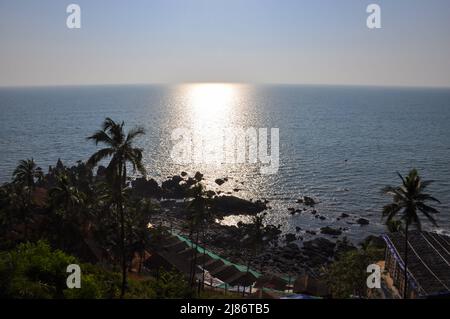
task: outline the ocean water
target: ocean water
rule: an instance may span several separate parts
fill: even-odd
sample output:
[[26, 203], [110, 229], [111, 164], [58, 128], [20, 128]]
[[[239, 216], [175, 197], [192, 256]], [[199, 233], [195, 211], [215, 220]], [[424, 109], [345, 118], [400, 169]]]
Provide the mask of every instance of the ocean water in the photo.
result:
[[[145, 149], [144, 160], [150, 176], [160, 181], [183, 170], [193, 175], [196, 171], [204, 172], [208, 188], [233, 193], [245, 199], [269, 199], [268, 221], [273, 224], [281, 224], [284, 232], [296, 232], [296, 227], [316, 231], [325, 226], [342, 227], [349, 238], [358, 239], [370, 234], [381, 234], [385, 229], [381, 221], [381, 209], [390, 199], [381, 193], [381, 188], [388, 184], [396, 185], [400, 182], [395, 172], [407, 173], [410, 168], [417, 168], [423, 177], [435, 181], [428, 190], [443, 203], [436, 206], [441, 212], [438, 218], [440, 231], [450, 231], [450, 89], [308, 86], [256, 86], [240, 84], [188, 84], [169, 86], [116, 86], [21, 88], [0, 88], [0, 182], [7, 182], [19, 160], [32, 157], [45, 170], [60, 158], [66, 164], [74, 164], [78, 160], [86, 160], [97, 148], [85, 138], [99, 128], [105, 117], [124, 122], [128, 128], [137, 125], [143, 126], [148, 133], [137, 144]], [[175, 128], [186, 128], [205, 137], [220, 128], [278, 128], [280, 135], [280, 164], [277, 174], [262, 175], [257, 164], [177, 164], [170, 155], [174, 145], [171, 135]], [[291, 215], [287, 208], [301, 208], [295, 201], [303, 195], [312, 196], [320, 202], [315, 209], [327, 219], [321, 220], [309, 213]], [[352, 222], [361, 216], [370, 220], [369, 226], [361, 226]], [[213, 180], [228, 176], [229, 181], [219, 187]], [[232, 224], [240, 218], [232, 216], [224, 222]], [[351, 218], [336, 220], [344, 212], [350, 214]]]

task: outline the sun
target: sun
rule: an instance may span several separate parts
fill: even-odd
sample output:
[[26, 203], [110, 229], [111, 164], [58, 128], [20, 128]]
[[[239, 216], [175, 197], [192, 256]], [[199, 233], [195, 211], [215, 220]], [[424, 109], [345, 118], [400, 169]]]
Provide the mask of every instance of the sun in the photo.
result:
[[188, 92], [188, 104], [196, 120], [203, 121], [204, 125], [215, 124], [219, 120], [223, 122], [227, 117], [234, 100], [236, 88], [232, 84], [212, 83], [208, 83], [204, 84], [195, 84], [189, 85]]

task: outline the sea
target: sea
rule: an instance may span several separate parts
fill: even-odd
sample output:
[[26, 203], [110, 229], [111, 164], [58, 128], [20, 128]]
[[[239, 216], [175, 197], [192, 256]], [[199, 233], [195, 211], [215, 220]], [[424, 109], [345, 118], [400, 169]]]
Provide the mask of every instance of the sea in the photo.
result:
[[[381, 215], [382, 207], [392, 200], [381, 191], [385, 185], [399, 185], [400, 181], [397, 172], [406, 175], [410, 169], [416, 168], [423, 179], [434, 181], [427, 190], [442, 203], [433, 205], [441, 212], [437, 217], [438, 227], [433, 227], [424, 221], [424, 228], [445, 233], [450, 233], [450, 88], [418, 88], [296, 85], [259, 85], [224, 83], [193, 83], [174, 85], [133, 85], [30, 87], [0, 88], [0, 183], [9, 182], [19, 160], [33, 158], [45, 171], [59, 159], [66, 165], [73, 165], [80, 160], [84, 161], [100, 147], [85, 139], [100, 128], [103, 121], [107, 116], [118, 122], [124, 121], [127, 130], [139, 125], [145, 128], [147, 134], [136, 140], [136, 145], [144, 150], [144, 163], [150, 177], [160, 182], [183, 171], [192, 176], [198, 171], [204, 174], [205, 188], [247, 199], [265, 199], [269, 201], [266, 222], [280, 227], [284, 233], [296, 233], [305, 238], [327, 226], [341, 229], [350, 240], [360, 240], [368, 235], [379, 235], [387, 230]], [[192, 154], [180, 162], [174, 151], [180, 144], [180, 132], [188, 132], [192, 143], [196, 144], [194, 136], [201, 136], [204, 143], [218, 151], [224, 144], [216, 132], [258, 133], [267, 131], [267, 154], [278, 157], [279, 163], [274, 172], [264, 174], [260, 168], [265, 165], [258, 156], [256, 163], [247, 159], [238, 163], [202, 160]], [[317, 201], [314, 214], [296, 200], [308, 195]], [[249, 217], [233, 215], [220, 222], [230, 225], [249, 221]], [[371, 222], [363, 226], [355, 222], [360, 217]], [[220, 186], [214, 181], [218, 178], [227, 178], [226, 182]], [[343, 212], [350, 216], [342, 219]]]

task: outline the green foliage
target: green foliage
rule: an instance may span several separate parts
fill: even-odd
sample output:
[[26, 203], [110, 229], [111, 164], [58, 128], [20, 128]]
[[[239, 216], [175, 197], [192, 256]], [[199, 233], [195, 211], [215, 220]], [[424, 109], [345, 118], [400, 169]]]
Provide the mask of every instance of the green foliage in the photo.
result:
[[42, 241], [40, 241], [35, 244], [29, 243], [20, 244], [14, 250], [0, 253], [0, 298], [19, 298], [32, 299], [37, 298], [41, 299], [64, 298], [113, 298], [118, 295], [118, 291], [120, 276], [116, 274], [105, 271], [99, 267], [88, 264], [80, 264], [82, 271], [82, 284], [80, 289], [68, 289], [66, 285], [66, 281], [68, 274], [66, 271], [68, 264], [79, 264], [76, 258], [66, 254], [59, 250], [52, 250], [48, 244]]
[[426, 188], [433, 182], [431, 181], [425, 181], [421, 179], [416, 169], [412, 169], [405, 178], [401, 174], [397, 173], [402, 182], [402, 184], [398, 187], [387, 186], [382, 191], [387, 195], [392, 196], [392, 203], [384, 206], [382, 216], [386, 219], [388, 226], [393, 230], [399, 230], [401, 226], [400, 222], [405, 225], [405, 230], [407, 230], [409, 225], [414, 225], [421, 231], [422, 225], [418, 212], [420, 212], [435, 226], [437, 226], [436, 219], [432, 216], [440, 212], [426, 203], [433, 202], [439, 203], [439, 200], [438, 200], [429, 194], [425, 193]]
[[183, 275], [175, 271], [169, 271], [160, 270], [158, 276], [150, 282], [149, 282], [152, 289], [154, 290], [156, 299], [176, 299], [187, 298], [192, 297], [192, 293], [188, 283]]
[[367, 288], [366, 281], [368, 274], [366, 271], [368, 265], [372, 264], [382, 259], [384, 250], [382, 249], [369, 248], [366, 250], [353, 250], [343, 253], [337, 260], [332, 263], [326, 271], [326, 279], [332, 291], [333, 298], [349, 298], [352, 296], [356, 296], [365, 297], [367, 294]]
[[64, 288], [67, 276], [66, 269], [67, 265], [76, 263], [76, 258], [67, 255], [61, 251], [52, 251], [48, 244], [41, 241], [36, 244], [27, 243], [21, 244], [13, 251], [0, 253], [0, 284], [1, 286], [0, 293], [2, 297], [13, 298], [60, 298], [64, 297]]

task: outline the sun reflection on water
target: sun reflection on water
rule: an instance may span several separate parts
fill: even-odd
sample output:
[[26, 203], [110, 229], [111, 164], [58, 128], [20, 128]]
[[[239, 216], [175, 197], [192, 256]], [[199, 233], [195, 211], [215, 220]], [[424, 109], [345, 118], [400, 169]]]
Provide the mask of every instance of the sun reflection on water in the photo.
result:
[[186, 97], [186, 106], [190, 113], [190, 121], [193, 128], [197, 130], [206, 127], [226, 127], [230, 122], [231, 118], [237, 110], [239, 95], [239, 86], [235, 84], [217, 83], [208, 83], [200, 84], [190, 84], [183, 87], [184, 93]]

